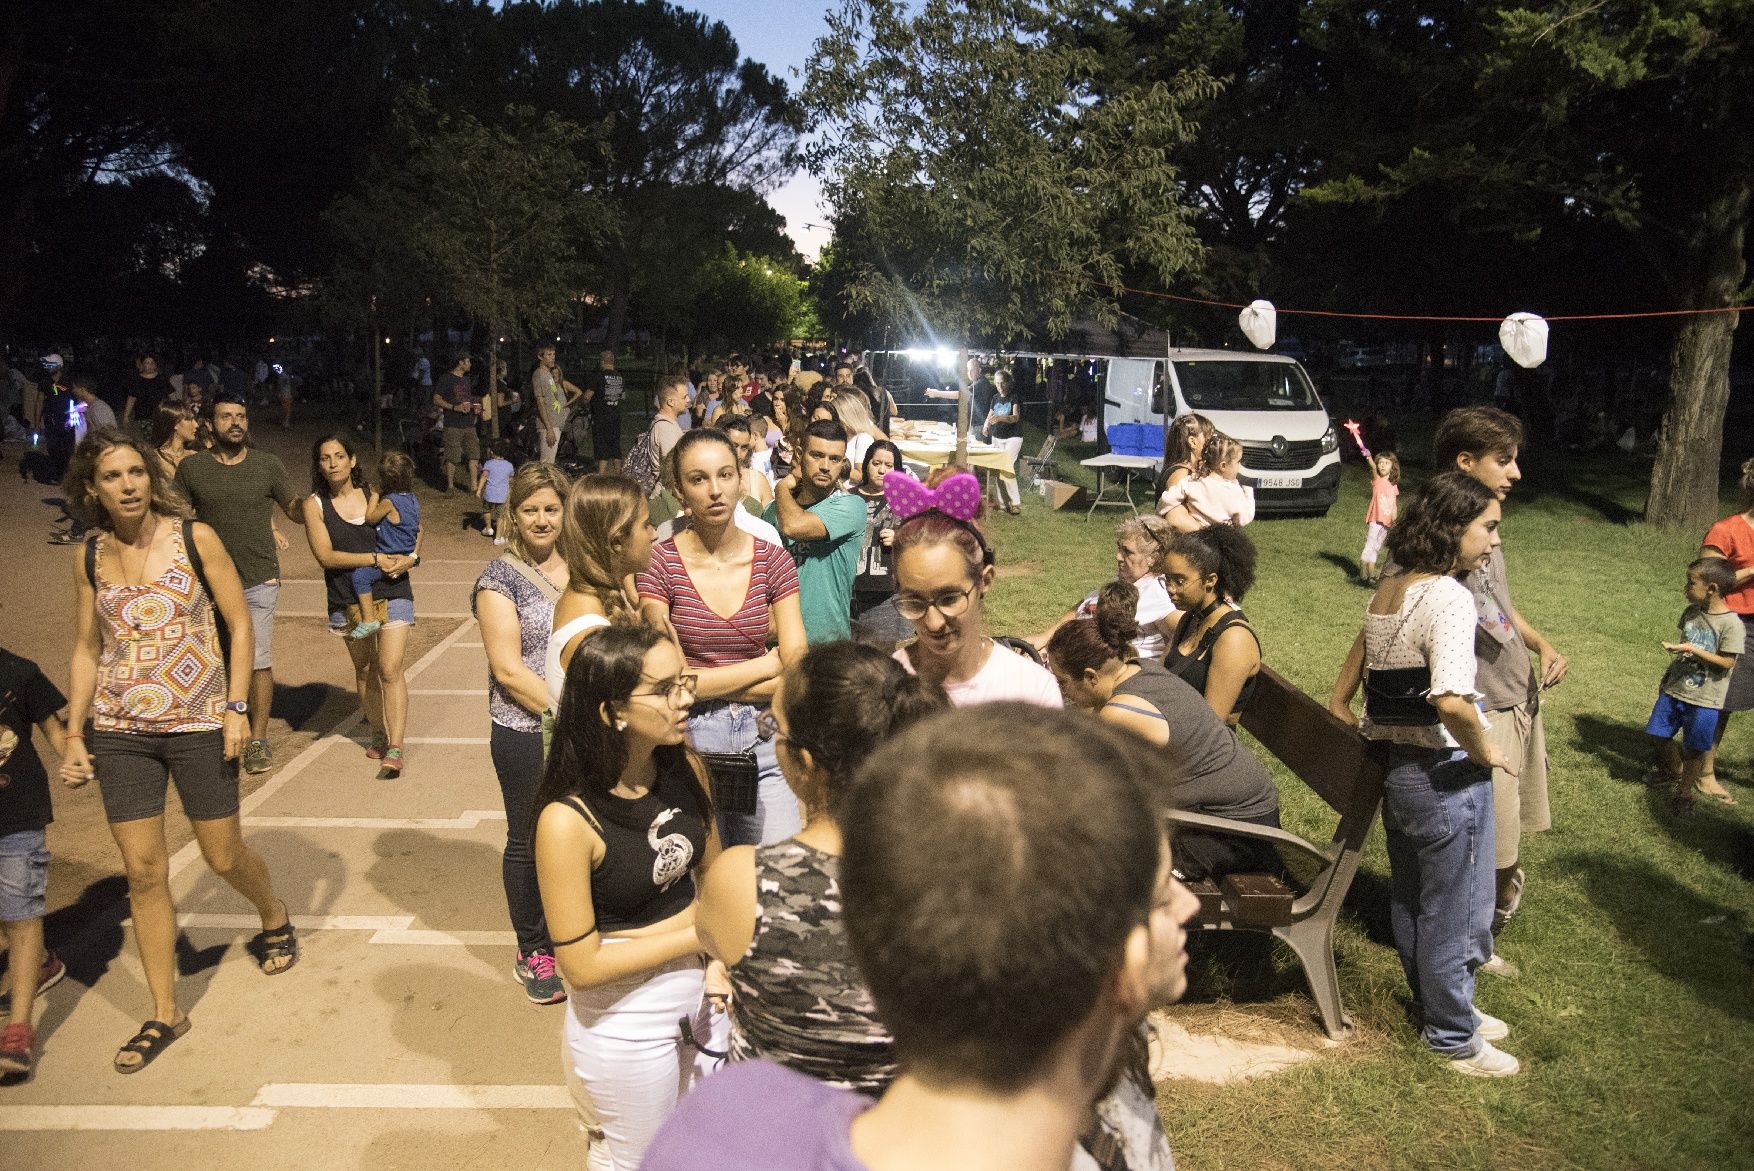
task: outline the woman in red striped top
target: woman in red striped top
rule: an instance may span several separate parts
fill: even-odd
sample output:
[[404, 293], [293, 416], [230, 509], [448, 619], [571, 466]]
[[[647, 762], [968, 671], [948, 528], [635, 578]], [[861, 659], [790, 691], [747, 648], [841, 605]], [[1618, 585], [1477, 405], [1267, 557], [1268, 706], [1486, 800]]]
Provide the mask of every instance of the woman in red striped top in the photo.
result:
[[686, 433], [668, 456], [670, 475], [690, 520], [688, 527], [653, 547], [650, 567], [637, 576], [642, 612], [661, 628], [666, 621], [674, 631], [690, 670], [699, 673], [698, 699], [690, 714], [690, 742], [703, 755], [753, 753], [758, 782], [754, 807], [729, 808], [718, 793], [721, 840], [727, 844], [770, 844], [790, 837], [803, 827], [799, 807], [780, 771], [773, 742], [759, 733], [756, 723], [774, 694], [783, 668], [801, 658], [806, 648], [794, 562], [780, 546], [755, 538], [732, 523], [741, 475], [735, 448], [722, 430], [698, 427]]

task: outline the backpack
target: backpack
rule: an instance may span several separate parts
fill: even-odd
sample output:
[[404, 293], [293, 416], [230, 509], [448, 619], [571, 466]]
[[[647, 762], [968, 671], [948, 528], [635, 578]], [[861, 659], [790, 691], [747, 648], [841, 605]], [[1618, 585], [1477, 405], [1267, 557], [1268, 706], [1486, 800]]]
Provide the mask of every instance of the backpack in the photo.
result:
[[624, 460], [622, 473], [639, 485], [643, 493], [649, 498], [657, 492], [661, 481], [658, 453], [653, 441], [650, 428], [633, 443]]
[[[206, 593], [213, 609], [221, 657], [229, 665], [230, 655], [229, 628], [214, 599], [214, 595], [205, 573], [204, 565], [193, 535], [193, 520], [185, 518], [181, 522], [184, 547], [192, 568], [201, 587]], [[97, 534], [93, 533], [85, 539], [84, 566], [88, 582], [96, 591]]]

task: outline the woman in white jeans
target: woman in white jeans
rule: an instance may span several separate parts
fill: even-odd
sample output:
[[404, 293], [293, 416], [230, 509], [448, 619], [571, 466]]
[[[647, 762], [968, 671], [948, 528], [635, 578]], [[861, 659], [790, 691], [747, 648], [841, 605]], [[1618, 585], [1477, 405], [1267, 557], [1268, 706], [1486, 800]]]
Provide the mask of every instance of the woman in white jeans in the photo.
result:
[[695, 872], [718, 853], [704, 767], [686, 744], [687, 718], [697, 681], [671, 640], [645, 625], [617, 625], [599, 631], [580, 645], [567, 670], [548, 763], [536, 801], [535, 855], [542, 902], [558, 965], [569, 989], [562, 1058], [569, 1087], [592, 1135], [588, 1166], [596, 1171], [634, 1171], [652, 1138], [696, 1076], [696, 1049], [683, 1041], [683, 1020], [695, 1037], [711, 1036], [714, 1012], [705, 1006], [702, 948], [694, 926]]

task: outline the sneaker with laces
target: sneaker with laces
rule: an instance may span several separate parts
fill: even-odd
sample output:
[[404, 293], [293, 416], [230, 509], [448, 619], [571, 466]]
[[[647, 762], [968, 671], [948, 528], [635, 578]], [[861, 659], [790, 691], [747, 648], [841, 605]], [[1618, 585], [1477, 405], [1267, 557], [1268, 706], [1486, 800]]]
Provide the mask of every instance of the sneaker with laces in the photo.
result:
[[1479, 972], [1487, 973], [1508, 981], [1513, 981], [1520, 978], [1520, 969], [1511, 961], [1496, 953], [1478, 968]]
[[1474, 1011], [1477, 1022], [1476, 1033], [1484, 1042], [1497, 1042], [1507, 1039], [1511, 1033], [1508, 1023], [1476, 1008]]
[[0, 1072], [29, 1075], [34, 1068], [35, 1052], [35, 1033], [30, 1023], [17, 1022], [0, 1029]]
[[544, 949], [536, 949], [529, 953], [518, 953], [514, 963], [514, 975], [524, 987], [528, 999], [534, 1004], [545, 1005], [558, 1003], [566, 999], [566, 991], [563, 980], [558, 974], [554, 957]]
[[1515, 867], [1501, 895], [1502, 902], [1496, 906], [1492, 917], [1491, 930], [1496, 934], [1518, 913], [1526, 880], [1524, 872], [1520, 867]]
[[1446, 1063], [1452, 1071], [1466, 1076], [1496, 1078], [1511, 1077], [1520, 1072], [1520, 1062], [1513, 1056], [1497, 1048], [1483, 1039], [1480, 1049], [1473, 1056], [1448, 1058]]
[[382, 760], [389, 746], [387, 738], [383, 733], [375, 733], [370, 746], [367, 749], [365, 754], [368, 759]]
[[272, 767], [272, 751], [267, 741], [262, 739], [251, 739], [247, 743], [243, 753], [243, 766], [246, 772], [253, 775], [264, 773]]

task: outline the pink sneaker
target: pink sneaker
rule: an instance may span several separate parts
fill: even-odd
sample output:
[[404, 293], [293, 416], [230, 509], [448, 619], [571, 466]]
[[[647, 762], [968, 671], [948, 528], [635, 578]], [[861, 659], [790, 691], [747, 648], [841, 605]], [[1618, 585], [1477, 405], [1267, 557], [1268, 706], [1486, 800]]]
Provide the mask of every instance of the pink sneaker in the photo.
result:
[[0, 1072], [29, 1075], [34, 1068], [35, 1052], [35, 1035], [31, 1024], [21, 1022], [8, 1025], [0, 1031]]

